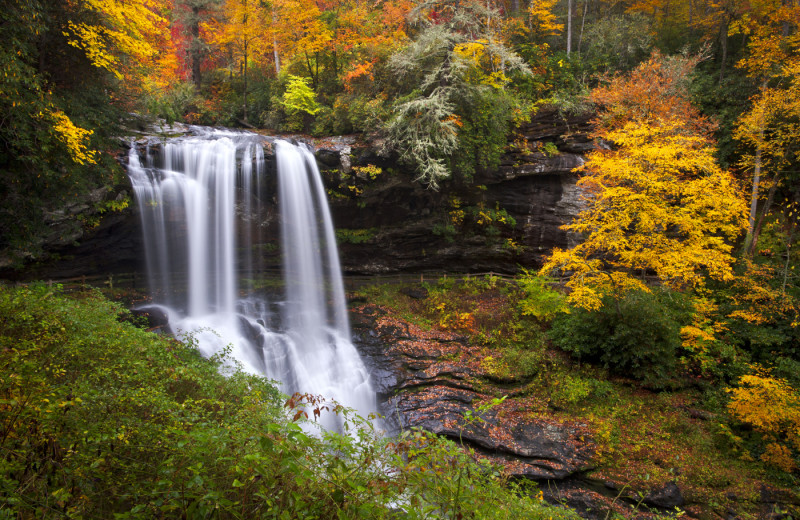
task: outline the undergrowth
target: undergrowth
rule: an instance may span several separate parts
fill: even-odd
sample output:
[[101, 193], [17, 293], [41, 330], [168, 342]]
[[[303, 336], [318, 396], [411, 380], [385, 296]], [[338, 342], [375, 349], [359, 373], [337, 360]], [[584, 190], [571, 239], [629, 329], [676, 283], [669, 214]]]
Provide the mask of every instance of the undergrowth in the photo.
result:
[[[463, 335], [465, 348], [455, 355], [461, 362], [480, 369], [474, 388], [489, 395], [509, 395], [508, 405], [527, 408], [529, 417], [587, 424], [592, 428], [596, 468], [585, 476], [603, 482], [612, 481], [630, 492], [645, 493], [675, 481], [687, 500], [706, 511], [736, 511], [741, 518], [756, 518], [759, 514], [759, 489], [766, 485], [784, 489], [790, 496], [796, 496], [796, 461], [797, 435], [793, 433], [800, 422], [800, 398], [777, 368], [772, 371], [750, 367], [754, 374], [741, 378], [733, 389], [728, 381], [699, 376], [685, 359], [692, 354], [680, 345], [679, 329], [690, 309], [674, 294], [635, 295], [616, 306], [612, 305], [593, 315], [566, 307], [563, 298], [548, 281], [525, 272], [514, 280], [445, 278], [422, 285], [428, 292], [426, 298], [411, 298], [403, 288], [382, 286], [367, 289], [391, 314], [428, 330], [437, 329]], [[688, 506], [694, 516], [701, 512]]]
[[[126, 312], [94, 291], [66, 296], [56, 288], [36, 287], [0, 289], [0, 518], [213, 518], [340, 519], [363, 518], [569, 518], [573, 513], [543, 504], [540, 494], [505, 477], [497, 468], [475, 460], [474, 455], [457, 448], [452, 442], [418, 431], [407, 431], [394, 440], [381, 439], [369, 422], [314, 396], [283, 397], [269, 380], [230, 369], [230, 359], [202, 359], [193, 346], [145, 332], [126, 322]], [[316, 431], [312, 419], [325, 408], [341, 415], [345, 433]]]

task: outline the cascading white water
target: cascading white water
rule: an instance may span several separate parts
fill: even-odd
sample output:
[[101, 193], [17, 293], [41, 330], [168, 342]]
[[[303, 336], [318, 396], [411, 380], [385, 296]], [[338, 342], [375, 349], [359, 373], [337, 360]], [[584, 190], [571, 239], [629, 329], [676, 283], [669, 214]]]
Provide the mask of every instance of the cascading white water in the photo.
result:
[[298, 386], [313, 388], [324, 396], [332, 396], [339, 402], [350, 402], [355, 409], [369, 409], [374, 399], [363, 364], [351, 342], [346, 310], [344, 291], [333, 226], [324, 190], [315, 161], [309, 150], [278, 141], [276, 148], [279, 180], [279, 200], [281, 205], [284, 266], [287, 299], [285, 309], [286, 325], [295, 348], [291, 366], [283, 367], [283, 372], [291, 372]]
[[[301, 392], [331, 398], [365, 416], [376, 410], [375, 398], [366, 369], [350, 339], [344, 292], [333, 226], [322, 182], [312, 154], [307, 149], [282, 141], [275, 141], [277, 164], [285, 288], [285, 302], [268, 302], [263, 295], [240, 298], [237, 272], [242, 271], [250, 278], [261, 261], [253, 252], [252, 238], [260, 230], [265, 164], [260, 136], [226, 132], [173, 140], [165, 144], [160, 161], [148, 150], [144, 167], [135, 146], [130, 151], [128, 169], [142, 217], [148, 274], [155, 301], [163, 306], [174, 334], [192, 333], [204, 355], [209, 356], [230, 345], [232, 356], [248, 371], [279, 381], [285, 393]], [[336, 419], [328, 416], [326, 426], [335, 426]], [[283, 308], [277, 321], [275, 307]]]

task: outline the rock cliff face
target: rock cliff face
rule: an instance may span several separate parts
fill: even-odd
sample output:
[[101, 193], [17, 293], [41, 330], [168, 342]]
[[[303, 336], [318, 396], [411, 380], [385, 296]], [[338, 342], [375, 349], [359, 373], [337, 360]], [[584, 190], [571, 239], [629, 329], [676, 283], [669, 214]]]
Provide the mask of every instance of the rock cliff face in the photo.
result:
[[[674, 481], [646, 490], [630, 490], [627, 485], [597, 478], [590, 474], [599, 464], [593, 429], [583, 422], [561, 418], [553, 414], [532, 413], [535, 398], [519, 387], [497, 382], [486, 372], [484, 362], [487, 350], [450, 331], [424, 330], [399, 318], [380, 306], [365, 304], [351, 308], [353, 340], [370, 371], [386, 429], [391, 433], [412, 429], [421, 429], [447, 437], [474, 451], [476, 455], [502, 467], [515, 478], [536, 481], [547, 501], [573, 509], [586, 519], [599, 520], [609, 518], [652, 518], [657, 513], [674, 513], [675, 508], [686, 503], [681, 490]], [[505, 395], [511, 399], [492, 400], [492, 396]]]
[[464, 413], [475, 412], [476, 403], [484, 402], [502, 390], [489, 384], [481, 364], [484, 349], [451, 332], [425, 331], [392, 316], [379, 306], [365, 305], [352, 309], [354, 341], [370, 371], [379, 400], [380, 411], [390, 434], [413, 428], [420, 428], [458, 441], [472, 447], [484, 456], [503, 466], [514, 476], [540, 480], [564, 479], [582, 473], [590, 467], [594, 451], [590, 430], [586, 425], [532, 417], [524, 400], [508, 401], [481, 413], [479, 421], [467, 422]]
[[[427, 189], [389, 158], [376, 154], [380, 143], [358, 141], [353, 136], [311, 141], [325, 181], [340, 244], [343, 269], [350, 274], [368, 274], [435, 271], [468, 272], [514, 272], [521, 266], [534, 268], [553, 247], [568, 247], [572, 237], [559, 228], [579, 212], [581, 204], [573, 169], [583, 164], [583, 154], [593, 146], [586, 136], [589, 117], [564, 119], [555, 112], [543, 111], [519, 131], [516, 139], [495, 170], [476, 175], [469, 187], [462, 182], [450, 182], [439, 191]], [[47, 278], [54, 279], [130, 272], [143, 269], [141, 230], [135, 202], [127, 210], [102, 217], [100, 224], [90, 230], [70, 220], [70, 209], [51, 218], [55, 238], [42, 246], [45, 253], [20, 270], [14, 270], [0, 262], [0, 278], [23, 279]], [[265, 244], [265, 267], [278, 268], [281, 256], [275, 253], [279, 232], [273, 207], [267, 207], [262, 217], [270, 244]], [[102, 193], [103, 198], [117, 197], [132, 193], [130, 186], [120, 186], [112, 193]], [[68, 235], [56, 230], [71, 225]], [[274, 197], [266, 197], [268, 205], [274, 206]], [[267, 154], [268, 163], [275, 159]]]
[[[345, 271], [360, 274], [433, 271], [479, 272], [486, 271], [514, 272], [521, 266], [536, 267], [553, 247], [569, 247], [574, 238], [559, 228], [580, 212], [581, 199], [573, 170], [584, 163], [583, 155], [594, 146], [588, 136], [589, 116], [565, 119], [551, 111], [544, 111], [519, 130], [518, 138], [503, 157], [497, 169], [476, 175], [470, 187], [454, 182], [442, 187], [441, 191], [432, 191], [415, 182], [410, 174], [394, 171], [393, 165], [375, 155], [372, 148], [361, 148], [340, 143], [316, 154], [332, 191], [331, 206], [340, 237], [340, 252]], [[384, 171], [373, 178], [364, 173], [366, 164], [378, 166]], [[347, 156], [354, 166], [351, 171], [341, 168], [336, 156]]]

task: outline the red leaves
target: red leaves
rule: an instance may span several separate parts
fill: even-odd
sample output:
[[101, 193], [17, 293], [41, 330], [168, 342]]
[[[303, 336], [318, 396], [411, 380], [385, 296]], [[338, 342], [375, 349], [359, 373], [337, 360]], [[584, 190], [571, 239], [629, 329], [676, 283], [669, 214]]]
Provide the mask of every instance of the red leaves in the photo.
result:
[[[321, 415], [322, 411], [330, 411], [330, 407], [325, 404], [326, 400], [322, 396], [307, 394], [309, 393], [301, 394], [296, 392], [285, 402], [284, 407], [293, 410], [298, 408], [292, 419], [293, 423], [297, 421], [302, 417], [308, 419], [309, 415], [304, 408], [306, 406], [313, 406], [311, 411], [315, 422]], [[337, 404], [334, 408], [334, 414], [343, 410], [342, 406]]]

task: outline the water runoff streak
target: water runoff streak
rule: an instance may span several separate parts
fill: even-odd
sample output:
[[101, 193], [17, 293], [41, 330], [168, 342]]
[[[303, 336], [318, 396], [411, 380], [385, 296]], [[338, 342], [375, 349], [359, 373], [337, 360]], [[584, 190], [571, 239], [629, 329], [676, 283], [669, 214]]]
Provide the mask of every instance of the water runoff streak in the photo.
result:
[[[264, 223], [265, 161], [261, 137], [254, 134], [210, 131], [198, 136], [172, 139], [141, 154], [132, 146], [128, 167], [142, 219], [148, 277], [156, 308], [167, 315], [173, 335], [192, 333], [202, 353], [208, 357], [231, 345], [231, 354], [245, 370], [279, 381], [285, 393], [302, 392], [331, 398], [365, 416], [376, 410], [375, 395], [369, 381], [369, 375], [351, 341], [342, 278], [332, 221], [315, 159], [308, 149], [282, 141], [274, 141], [277, 164], [284, 294], [272, 300], [265, 294], [240, 297], [240, 272], [248, 279], [258, 272], [259, 255], [253, 253]], [[335, 418], [328, 417], [326, 426], [335, 426]]]

